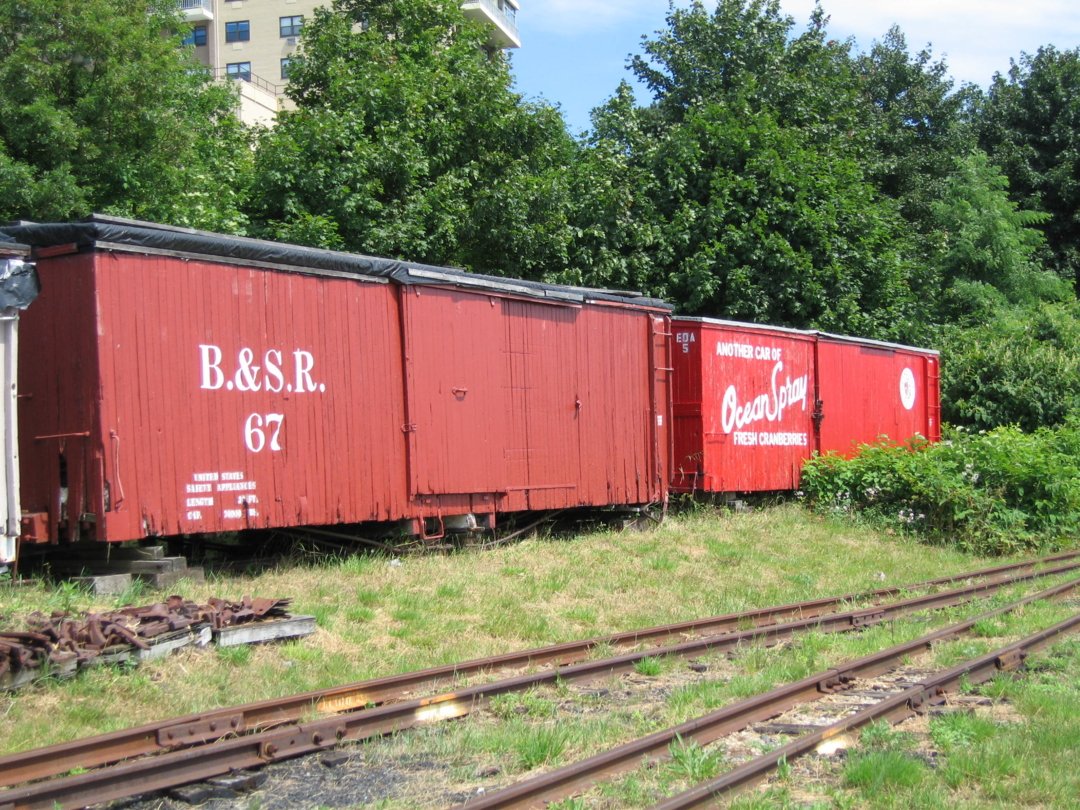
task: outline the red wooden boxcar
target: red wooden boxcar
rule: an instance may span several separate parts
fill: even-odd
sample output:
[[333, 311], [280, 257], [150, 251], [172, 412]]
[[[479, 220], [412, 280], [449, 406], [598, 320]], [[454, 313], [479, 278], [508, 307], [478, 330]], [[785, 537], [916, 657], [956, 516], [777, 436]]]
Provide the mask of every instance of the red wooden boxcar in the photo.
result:
[[50, 540], [88, 534], [105, 541], [254, 528], [401, 521], [415, 533], [439, 534], [451, 519], [490, 526], [507, 513], [586, 506], [661, 504], [666, 501], [669, 457], [669, 308], [661, 302], [629, 295], [480, 276], [452, 270], [93, 216], [84, 223], [16, 226], [7, 230], [34, 246], [44, 291], [25, 318], [21, 365], [24, 509], [45, 514]]
[[815, 332], [698, 318], [674, 318], [673, 377], [674, 453], [672, 467], [672, 490], [686, 492], [747, 492], [797, 489], [803, 464], [814, 452], [852, 453], [858, 444], [884, 439], [900, 443], [919, 434], [933, 441], [940, 438], [937, 352]]

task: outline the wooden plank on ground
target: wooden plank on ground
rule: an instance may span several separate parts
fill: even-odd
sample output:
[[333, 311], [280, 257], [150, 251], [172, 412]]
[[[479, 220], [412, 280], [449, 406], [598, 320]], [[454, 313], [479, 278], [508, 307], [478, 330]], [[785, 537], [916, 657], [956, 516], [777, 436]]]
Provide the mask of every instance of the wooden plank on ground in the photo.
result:
[[293, 616], [287, 618], [265, 622], [257, 622], [233, 626], [214, 631], [214, 640], [218, 645], [223, 647], [265, 642], [288, 638], [301, 637], [312, 634], [316, 628], [315, 616]]

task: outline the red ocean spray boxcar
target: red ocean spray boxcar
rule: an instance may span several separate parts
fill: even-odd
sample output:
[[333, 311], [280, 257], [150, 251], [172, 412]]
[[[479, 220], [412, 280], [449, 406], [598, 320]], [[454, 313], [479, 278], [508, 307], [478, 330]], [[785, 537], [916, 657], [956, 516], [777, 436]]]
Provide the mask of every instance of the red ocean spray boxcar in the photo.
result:
[[674, 456], [672, 466], [672, 490], [716, 493], [790, 490], [798, 488], [803, 463], [815, 452], [853, 453], [858, 444], [883, 439], [901, 443], [919, 434], [933, 441], [940, 438], [937, 352], [815, 332], [700, 318], [675, 318], [672, 325], [674, 338], [673, 367]]
[[21, 354], [23, 509], [40, 514], [50, 540], [88, 536], [107, 541], [256, 528], [399, 521], [416, 534], [439, 535], [448, 527], [494, 526], [500, 516], [530, 510], [661, 504], [666, 502], [669, 454], [669, 307], [653, 299], [467, 274], [459, 271], [95, 216], [82, 223], [14, 226], [7, 231], [34, 246], [44, 292], [25, 318]]

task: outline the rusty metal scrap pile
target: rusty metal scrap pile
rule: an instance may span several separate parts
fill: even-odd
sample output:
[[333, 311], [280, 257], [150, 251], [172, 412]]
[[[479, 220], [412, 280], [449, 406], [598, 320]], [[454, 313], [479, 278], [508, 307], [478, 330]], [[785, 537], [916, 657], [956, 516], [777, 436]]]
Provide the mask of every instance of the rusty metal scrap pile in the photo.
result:
[[201, 605], [174, 595], [163, 602], [141, 607], [130, 607], [103, 613], [89, 613], [78, 619], [60, 611], [48, 616], [37, 611], [29, 616], [26, 631], [0, 632], [0, 675], [67, 663], [73, 660], [79, 665], [87, 663], [104, 652], [135, 648], [149, 650], [154, 639], [171, 632], [208, 626], [215, 630], [249, 622], [286, 617], [290, 599], [253, 598], [246, 595], [238, 602], [214, 598]]

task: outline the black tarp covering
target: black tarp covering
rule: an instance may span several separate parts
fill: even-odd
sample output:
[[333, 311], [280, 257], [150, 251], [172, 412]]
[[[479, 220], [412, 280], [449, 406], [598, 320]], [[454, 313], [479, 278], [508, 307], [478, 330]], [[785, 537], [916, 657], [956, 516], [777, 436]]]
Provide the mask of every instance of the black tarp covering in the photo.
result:
[[0, 310], [11, 308], [26, 309], [40, 293], [40, 282], [33, 264], [26, 260], [31, 248], [27, 245], [19, 243], [12, 237], [0, 232]]
[[218, 257], [235, 262], [251, 262], [293, 272], [308, 272], [385, 279], [394, 283], [473, 287], [550, 300], [609, 301], [639, 307], [673, 309], [667, 302], [630, 293], [570, 287], [470, 273], [462, 270], [233, 236], [98, 215], [94, 215], [82, 221], [69, 223], [40, 223], [20, 222], [0, 227], [0, 233], [35, 247], [75, 244], [81, 249], [114, 247], [138, 252], [139, 248], [208, 258]]

